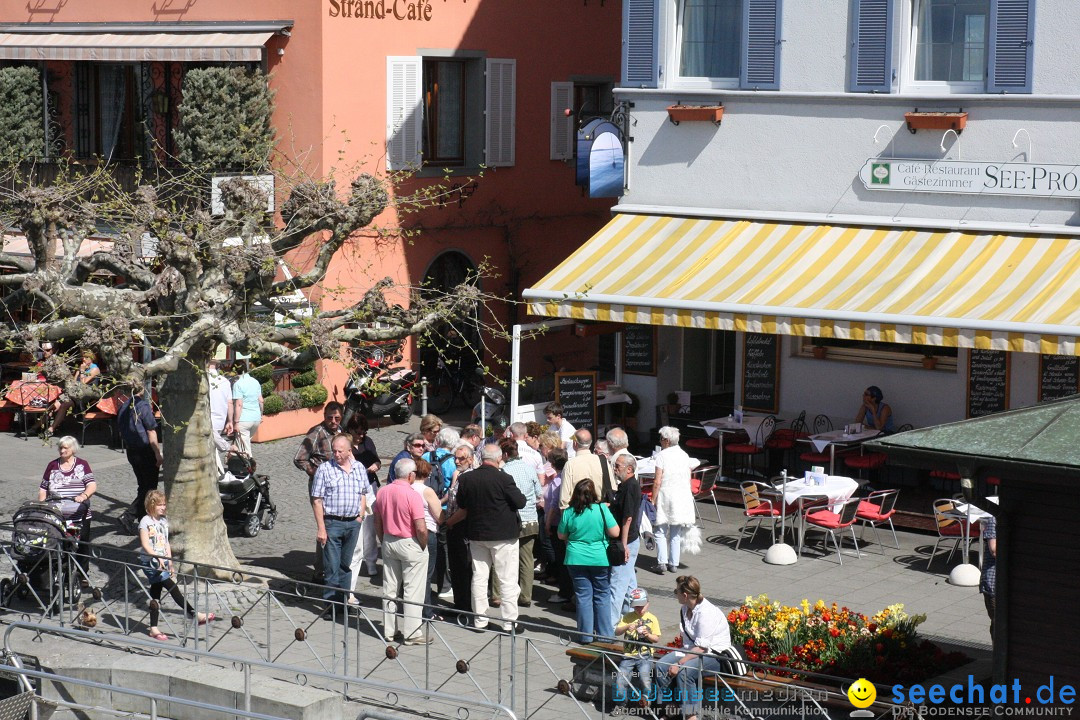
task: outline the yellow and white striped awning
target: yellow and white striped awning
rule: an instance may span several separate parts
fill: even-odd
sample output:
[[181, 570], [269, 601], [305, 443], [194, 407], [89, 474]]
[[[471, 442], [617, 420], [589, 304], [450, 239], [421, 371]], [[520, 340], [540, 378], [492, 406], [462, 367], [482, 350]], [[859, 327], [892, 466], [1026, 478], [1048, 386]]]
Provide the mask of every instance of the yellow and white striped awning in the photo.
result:
[[532, 314], [594, 320], [1056, 354], [1080, 354], [1080, 238], [973, 233], [916, 229], [845, 226], [620, 214], [542, 280], [523, 293]]

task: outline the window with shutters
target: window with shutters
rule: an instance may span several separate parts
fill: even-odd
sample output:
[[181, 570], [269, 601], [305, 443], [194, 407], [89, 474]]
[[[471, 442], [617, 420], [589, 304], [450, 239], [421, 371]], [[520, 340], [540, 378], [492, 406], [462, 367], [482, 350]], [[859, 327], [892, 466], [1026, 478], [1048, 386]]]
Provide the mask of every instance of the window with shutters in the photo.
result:
[[575, 157], [577, 130], [591, 120], [597, 118], [610, 118], [614, 105], [613, 93], [614, 83], [609, 79], [598, 79], [582, 77], [566, 82], [552, 82], [551, 88], [550, 123], [551, 131], [550, 160], [569, 160]]
[[670, 88], [703, 88], [779, 89], [781, 34], [781, 0], [676, 0], [675, 6], [673, 53], [670, 65], [674, 69], [666, 83]]
[[907, 84], [913, 89], [949, 92], [984, 92], [986, 80], [989, 32], [990, 0], [913, 0], [911, 31]]
[[387, 92], [387, 163], [391, 170], [413, 169], [425, 174], [424, 168], [432, 168], [431, 172], [460, 168], [467, 171], [484, 166], [494, 167], [514, 165], [515, 119], [515, 60], [458, 57], [448, 54], [444, 56], [404, 57], [388, 57]]

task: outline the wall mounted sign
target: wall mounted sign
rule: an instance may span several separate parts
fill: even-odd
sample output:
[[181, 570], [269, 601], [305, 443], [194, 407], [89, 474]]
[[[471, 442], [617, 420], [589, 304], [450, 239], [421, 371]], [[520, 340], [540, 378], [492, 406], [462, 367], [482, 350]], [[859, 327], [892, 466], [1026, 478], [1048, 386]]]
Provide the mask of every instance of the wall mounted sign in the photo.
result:
[[567, 372], [555, 374], [556, 390], [556, 400], [563, 406], [564, 412], [563, 417], [576, 429], [588, 429], [595, 437], [597, 424], [597, 373], [593, 371]]
[[373, 19], [377, 20], [390, 19], [428, 22], [432, 20], [432, 5], [431, 0], [328, 0], [328, 16], [334, 18]]
[[657, 326], [649, 325], [627, 325], [622, 332], [623, 347], [622, 360], [622, 369], [624, 373], [640, 375], [655, 376], [657, 372]]
[[1080, 359], [1076, 356], [1069, 356], [1041, 354], [1039, 366], [1039, 401], [1053, 400], [1073, 395], [1080, 391]]
[[1010, 353], [1005, 351], [972, 349], [969, 356], [967, 418], [980, 417], [1009, 409], [1010, 363]]
[[744, 350], [742, 404], [745, 409], [775, 414], [779, 408], [780, 343], [778, 335], [746, 332], [744, 336]]
[[1080, 198], [1080, 165], [1045, 164], [1004, 162], [1000, 163], [886, 158], [870, 158], [861, 169], [859, 176], [866, 189], [891, 191]]
[[577, 151], [576, 184], [586, 187], [589, 197], [618, 197], [623, 194], [625, 158], [622, 141], [622, 133], [616, 125], [609, 121], [599, 118], [591, 120], [577, 132]]

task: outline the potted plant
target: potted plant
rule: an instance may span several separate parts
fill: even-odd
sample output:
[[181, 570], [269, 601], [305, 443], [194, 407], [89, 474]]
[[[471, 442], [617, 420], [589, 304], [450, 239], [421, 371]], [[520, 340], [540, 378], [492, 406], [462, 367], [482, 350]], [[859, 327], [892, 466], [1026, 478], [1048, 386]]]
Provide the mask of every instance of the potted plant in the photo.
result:
[[819, 340], [815, 339], [813, 343], [812, 354], [815, 359], [824, 359], [827, 355], [828, 348]]
[[721, 124], [724, 111], [723, 105], [687, 105], [677, 104], [666, 107], [671, 122], [676, 125], [682, 122], [692, 122], [705, 121], [712, 122], [717, 125]]
[[931, 370], [935, 368], [937, 363], [937, 357], [930, 353], [925, 353], [922, 359], [922, 366], [926, 369]]

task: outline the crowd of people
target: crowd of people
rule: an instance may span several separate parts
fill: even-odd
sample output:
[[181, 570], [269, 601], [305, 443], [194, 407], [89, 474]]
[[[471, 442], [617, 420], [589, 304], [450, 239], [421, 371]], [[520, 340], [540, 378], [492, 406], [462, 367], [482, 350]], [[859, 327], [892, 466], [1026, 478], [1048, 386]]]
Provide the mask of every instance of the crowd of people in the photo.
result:
[[[325, 405], [322, 421], [305, 434], [294, 456], [294, 465], [306, 474], [316, 536], [312, 580], [321, 585], [330, 617], [359, 602], [355, 594], [359, 576], [376, 577], [381, 556], [385, 637], [409, 644], [429, 644], [423, 620], [444, 620], [442, 613], [464, 614], [473, 627], [521, 631], [518, 612], [533, 605], [535, 582], [550, 583], [558, 592], [548, 600], [576, 613], [579, 642], [622, 636], [627, 639], [626, 671], [650, 687], [652, 651], [647, 646], [660, 638], [659, 623], [647, 610], [647, 593], [638, 586], [636, 572], [643, 518], [643, 493], [625, 430], [613, 428], [596, 444], [588, 430], [572, 428], [557, 402], [546, 407], [547, 428], [536, 422], [511, 424], [503, 437], [485, 439], [480, 427], [448, 428], [433, 414], [422, 417], [419, 432], [408, 435], [380, 483], [381, 462], [365, 417], [356, 413], [343, 428], [344, 406], [334, 401]], [[168, 592], [184, 612], [201, 623], [214, 617], [196, 613], [177, 589], [173, 574], [165, 495], [157, 488], [162, 457], [158, 422], [144, 387], [137, 383], [118, 411], [117, 425], [136, 479], [136, 496], [120, 520], [129, 533], [139, 538], [140, 556], [154, 602], [148, 635], [161, 641], [168, 638], [158, 625], [160, 595]], [[678, 431], [663, 427], [655, 483], [656, 516], [650, 520], [659, 544], [655, 572], [678, 570], [680, 529], [694, 522], [688, 458], [678, 447]], [[219, 472], [225, 472], [219, 452], [250, 452], [250, 439], [261, 419], [261, 392], [249, 387], [247, 367], [230, 383], [215, 360], [208, 367], [211, 431]], [[72, 436], [58, 441], [59, 457], [46, 467], [38, 499], [64, 499], [77, 509], [83, 544], [91, 538], [89, 502], [96, 489], [93, 473]], [[712, 616], [708, 602], [700, 612], [689, 600], [702, 600], [695, 579], [680, 575], [678, 582], [685, 596], [683, 637], [694, 638], [694, 628], [716, 643], [721, 630], [687, 618]], [[680, 665], [656, 670], [661, 685], [702, 669]]]

